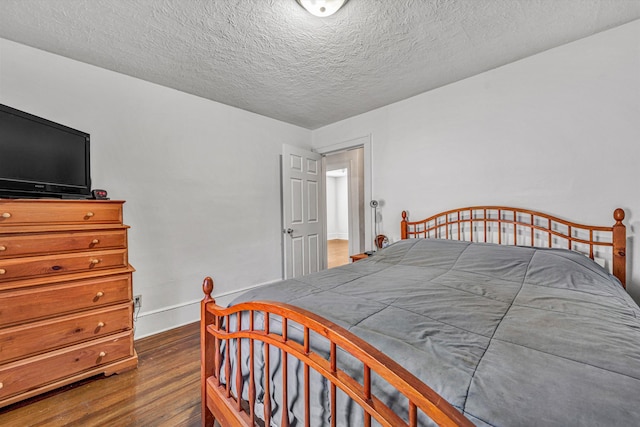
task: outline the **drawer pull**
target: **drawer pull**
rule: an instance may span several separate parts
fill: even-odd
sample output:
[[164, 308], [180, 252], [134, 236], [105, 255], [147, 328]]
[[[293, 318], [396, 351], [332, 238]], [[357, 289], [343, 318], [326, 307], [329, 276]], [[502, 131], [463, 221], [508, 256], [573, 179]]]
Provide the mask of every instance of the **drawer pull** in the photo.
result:
[[97, 264], [101, 261], [98, 259], [91, 259], [90, 263], [95, 265], [96, 264]]
[[1, 217], [5, 219], [11, 218], [11, 213], [7, 212], [3, 213], [2, 213]]
[[106, 352], [102, 351], [99, 353], [99, 357], [102, 358], [106, 356]]
[[0, 383], [0, 389], [4, 388], [3, 387], [3, 383], [1, 381]]
[[7, 247], [5, 246], [0, 246], [0, 252], [8, 250], [7, 249]]
[[101, 328], [105, 326], [105, 323], [103, 322], [99, 322], [97, 325], [98, 328]]
[[96, 297], [99, 298], [105, 295], [104, 294], [102, 291], [100, 291], [96, 293]]
[[87, 212], [85, 216], [89, 218], [93, 217], [95, 214], [92, 212]]
[[99, 240], [97, 239], [93, 239], [95, 240], [92, 240], [91, 244], [94, 245], [98, 244], [99, 242]]
[[0, 275], [6, 274], [6, 270], [4, 269], [0, 269]]

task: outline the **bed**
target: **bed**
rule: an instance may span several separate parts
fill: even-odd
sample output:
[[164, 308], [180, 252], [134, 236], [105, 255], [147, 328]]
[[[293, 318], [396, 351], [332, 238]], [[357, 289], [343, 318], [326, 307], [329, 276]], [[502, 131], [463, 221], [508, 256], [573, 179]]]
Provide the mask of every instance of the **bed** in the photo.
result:
[[640, 425], [640, 406], [635, 403], [640, 391], [640, 309], [625, 291], [626, 235], [623, 210], [615, 209], [613, 226], [586, 226], [534, 211], [507, 207], [481, 206], [447, 211], [419, 221], [410, 221], [407, 212], [402, 213], [401, 240], [356, 263], [250, 290], [227, 307], [218, 307], [212, 297], [213, 281], [207, 277], [202, 285], [205, 295], [201, 305], [202, 425], [252, 425], [309, 426], [386, 425], [390, 426], [447, 425], [511, 426], [516, 425]]

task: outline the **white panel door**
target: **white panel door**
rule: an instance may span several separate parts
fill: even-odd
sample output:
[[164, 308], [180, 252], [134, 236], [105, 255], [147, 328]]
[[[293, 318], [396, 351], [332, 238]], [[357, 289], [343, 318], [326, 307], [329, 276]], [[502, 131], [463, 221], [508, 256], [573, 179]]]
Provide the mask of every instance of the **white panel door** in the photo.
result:
[[284, 270], [286, 279], [297, 277], [318, 271], [325, 265], [326, 250], [322, 232], [324, 205], [322, 186], [322, 168], [321, 155], [293, 146], [283, 145], [282, 170], [283, 225], [284, 241]]

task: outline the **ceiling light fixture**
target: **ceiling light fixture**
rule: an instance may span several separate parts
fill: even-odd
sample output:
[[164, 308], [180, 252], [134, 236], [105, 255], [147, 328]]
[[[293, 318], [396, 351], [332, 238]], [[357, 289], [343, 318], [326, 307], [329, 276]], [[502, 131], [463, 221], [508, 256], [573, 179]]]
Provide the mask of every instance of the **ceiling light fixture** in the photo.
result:
[[309, 12], [314, 15], [320, 17], [326, 17], [331, 15], [338, 11], [348, 0], [296, 0], [299, 4]]

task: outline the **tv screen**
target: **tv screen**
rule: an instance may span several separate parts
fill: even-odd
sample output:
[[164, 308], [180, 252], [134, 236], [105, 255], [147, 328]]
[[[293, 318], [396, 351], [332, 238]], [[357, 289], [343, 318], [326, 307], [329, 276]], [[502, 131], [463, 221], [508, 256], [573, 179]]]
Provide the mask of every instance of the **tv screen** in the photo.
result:
[[89, 196], [91, 188], [89, 150], [90, 138], [89, 134], [50, 121], [4, 105], [0, 104], [0, 197], [46, 197], [69, 198], [85, 198]]

